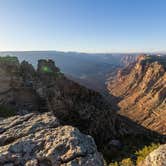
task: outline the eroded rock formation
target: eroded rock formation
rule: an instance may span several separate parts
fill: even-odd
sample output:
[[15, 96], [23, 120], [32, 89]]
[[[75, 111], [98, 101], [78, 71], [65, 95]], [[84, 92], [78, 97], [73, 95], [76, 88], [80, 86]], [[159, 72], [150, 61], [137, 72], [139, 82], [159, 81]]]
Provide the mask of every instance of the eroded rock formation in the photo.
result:
[[[97, 143], [101, 144], [104, 142], [108, 142], [112, 139], [128, 134], [139, 133], [143, 130], [137, 126], [133, 123], [122, 117], [117, 115], [114, 111], [111, 111], [111, 107], [104, 99], [100, 94], [92, 90], [90, 90], [68, 79], [61, 73], [52, 60], [39, 60], [37, 70], [34, 69], [32, 65], [24, 61], [21, 64], [17, 63], [18, 64], [13, 63], [16, 69], [16, 74], [13, 73], [12, 75], [8, 76], [7, 68], [2, 68], [0, 64], [0, 69], [4, 70], [5, 74], [1, 73], [1, 78], [0, 85], [5, 81], [8, 89], [10, 89], [10, 93], [6, 92], [1, 96], [5, 101], [4, 105], [13, 107], [19, 110], [18, 113], [23, 110], [28, 110], [25, 112], [44, 112], [49, 111], [53, 112], [56, 117], [60, 120], [62, 124], [66, 124], [71, 125], [77, 127], [82, 131], [93, 136], [97, 142]], [[3, 86], [0, 86], [0, 90], [4, 90]], [[15, 81], [13, 81], [12, 77], [16, 77]], [[7, 80], [6, 76], [10, 77]]]
[[137, 62], [130, 65], [126, 68], [118, 72], [117, 78], [115, 80], [111, 80], [108, 84], [108, 89], [110, 93], [120, 99], [118, 105], [120, 108], [120, 114], [124, 115], [128, 117], [146, 127], [161, 133], [162, 134], [166, 134], [166, 118], [165, 120], [166, 114], [166, 57], [162, 56], [162, 57], [142, 55], [138, 57]]

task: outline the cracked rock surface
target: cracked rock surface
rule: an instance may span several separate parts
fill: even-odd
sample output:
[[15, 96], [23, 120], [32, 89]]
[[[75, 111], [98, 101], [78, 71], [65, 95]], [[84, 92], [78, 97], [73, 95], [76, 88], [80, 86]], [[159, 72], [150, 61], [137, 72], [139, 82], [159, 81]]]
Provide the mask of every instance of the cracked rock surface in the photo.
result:
[[87, 135], [82, 134], [79, 130], [71, 126], [61, 126], [57, 118], [50, 113], [38, 114], [31, 113], [23, 116], [16, 116], [6, 119], [0, 120], [0, 165], [7, 166], [7, 165], [14, 166], [76, 166], [103, 166], [103, 159], [98, 151], [94, 141], [92, 137]]

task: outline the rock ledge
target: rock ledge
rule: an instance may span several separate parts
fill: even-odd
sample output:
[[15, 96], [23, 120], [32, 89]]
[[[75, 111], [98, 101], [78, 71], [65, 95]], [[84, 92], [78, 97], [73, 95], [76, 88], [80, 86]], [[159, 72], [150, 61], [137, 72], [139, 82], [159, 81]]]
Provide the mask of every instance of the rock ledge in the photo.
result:
[[87, 135], [82, 134], [79, 130], [71, 126], [61, 126], [57, 118], [50, 113], [38, 114], [31, 113], [23, 116], [16, 116], [6, 119], [0, 121], [0, 165], [7, 166], [20, 166], [24, 165], [29, 166], [75, 166], [103, 166], [103, 159], [97, 150], [95, 143], [92, 137]]

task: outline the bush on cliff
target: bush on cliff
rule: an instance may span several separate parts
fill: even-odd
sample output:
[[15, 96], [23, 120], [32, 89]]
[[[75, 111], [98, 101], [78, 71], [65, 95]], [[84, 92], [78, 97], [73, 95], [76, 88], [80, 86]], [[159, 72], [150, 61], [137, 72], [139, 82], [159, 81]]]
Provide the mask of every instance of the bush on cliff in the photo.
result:
[[16, 115], [16, 110], [11, 108], [9, 108], [3, 105], [0, 105], [0, 117], [6, 118], [12, 116]]

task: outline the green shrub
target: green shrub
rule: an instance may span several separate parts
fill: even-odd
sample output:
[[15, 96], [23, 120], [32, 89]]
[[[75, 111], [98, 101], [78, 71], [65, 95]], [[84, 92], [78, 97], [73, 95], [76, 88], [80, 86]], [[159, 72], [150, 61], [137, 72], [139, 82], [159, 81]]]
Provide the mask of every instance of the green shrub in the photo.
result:
[[134, 162], [129, 158], [125, 158], [127, 159], [124, 159], [120, 162], [114, 162], [109, 164], [109, 166], [134, 166]]
[[4, 117], [5, 118], [16, 115], [16, 110], [12, 108], [9, 108], [6, 106], [1, 105], [0, 108], [0, 117]]
[[137, 161], [136, 162], [137, 164], [144, 160], [149, 153], [158, 148], [160, 144], [158, 142], [157, 144], [153, 143], [149, 146], [146, 146], [142, 149], [138, 151], [135, 153], [137, 156]]
[[120, 166], [134, 166], [134, 164], [132, 160], [130, 159], [132, 158], [125, 158], [127, 159], [123, 159], [120, 163]]
[[0, 62], [13, 62], [17, 63], [18, 62], [18, 58], [13, 56], [2, 56], [4, 57], [0, 57]]
[[119, 166], [118, 162], [113, 162], [115, 163], [110, 163], [109, 166]]
[[[158, 143], [153, 143], [149, 145], [145, 145], [144, 147], [132, 154], [129, 155], [133, 155], [137, 158], [135, 159], [130, 158], [126, 158], [119, 160], [115, 161], [117, 162], [112, 162], [108, 165], [111, 166], [135, 166], [139, 164], [140, 162], [144, 160], [149, 153], [158, 148], [160, 144]], [[124, 147], [123, 151], [129, 150], [125, 148]]]

